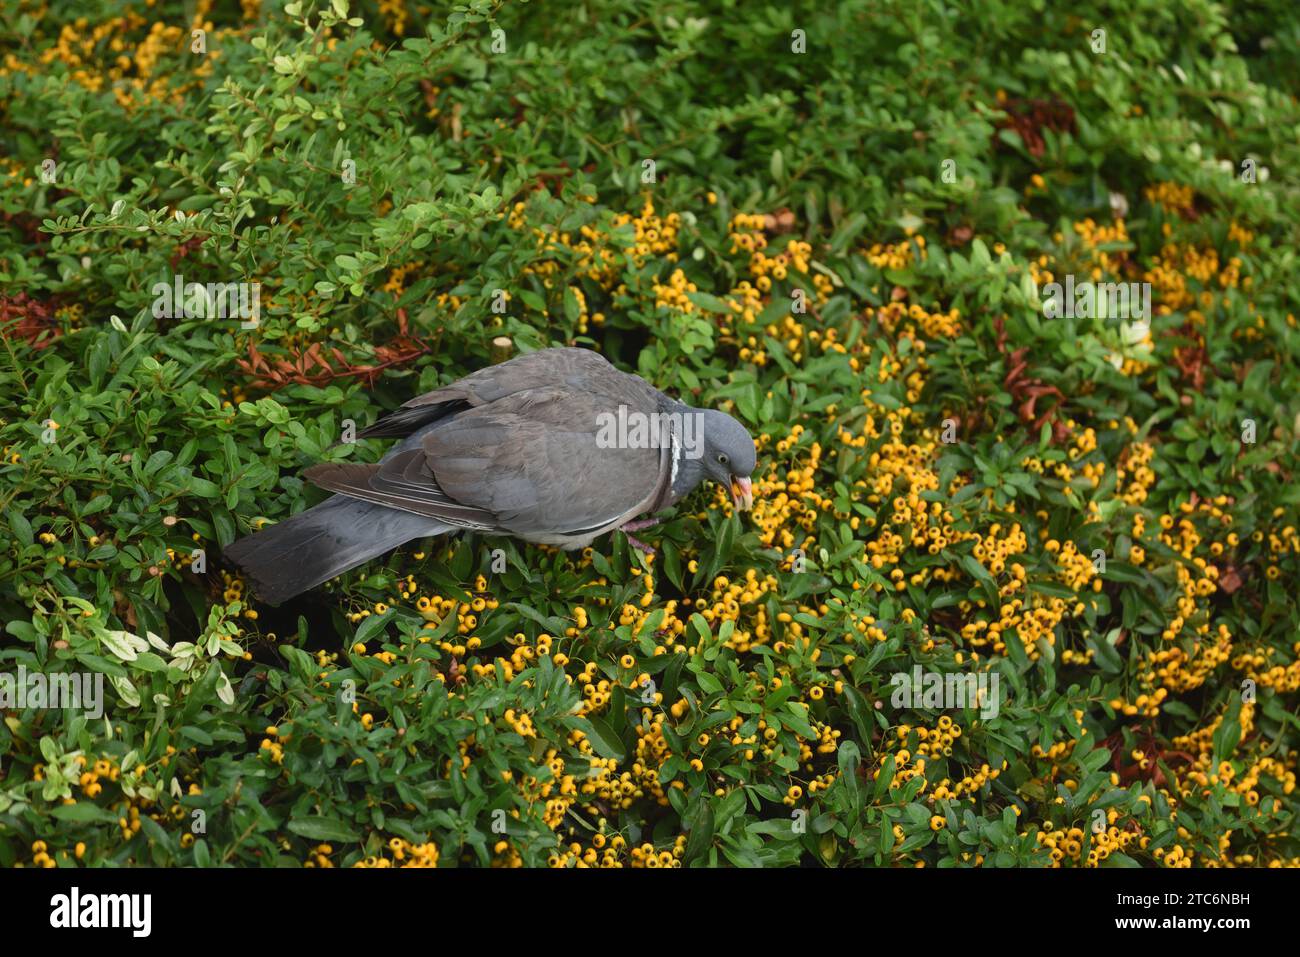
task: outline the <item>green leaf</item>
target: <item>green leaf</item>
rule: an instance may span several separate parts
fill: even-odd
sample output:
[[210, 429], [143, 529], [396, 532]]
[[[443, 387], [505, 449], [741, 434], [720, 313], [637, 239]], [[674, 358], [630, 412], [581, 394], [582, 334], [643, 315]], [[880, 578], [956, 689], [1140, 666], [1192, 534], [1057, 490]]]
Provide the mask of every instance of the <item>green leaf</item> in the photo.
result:
[[715, 829], [715, 820], [713, 808], [708, 798], [702, 796], [699, 800], [692, 821], [683, 859], [689, 864], [703, 858], [712, 845]]
[[50, 811], [51, 816], [63, 821], [83, 823], [103, 823], [116, 822], [118, 815], [89, 801], [80, 801], [75, 804], [57, 806]]
[[354, 635], [354, 643], [364, 643], [374, 636], [382, 632], [387, 623], [394, 617], [396, 610], [391, 608], [380, 614], [372, 614], [362, 620]]
[[360, 840], [359, 835], [351, 826], [337, 819], [323, 816], [307, 816], [288, 820], [286, 827], [290, 832], [314, 841], [328, 842], [333, 841], [355, 843]]
[[15, 508], [9, 508], [7, 512], [8, 523], [16, 539], [23, 545], [31, 545], [34, 541], [33, 529], [27, 518]]
[[714, 295], [702, 292], [687, 292], [686, 297], [695, 305], [708, 312], [730, 315], [732, 311], [728, 303]]
[[626, 759], [626, 751], [622, 739], [616, 735], [606, 722], [600, 718], [594, 716], [590, 716], [580, 721], [587, 726], [584, 729], [592, 744], [593, 748], [600, 757], [621, 762]]

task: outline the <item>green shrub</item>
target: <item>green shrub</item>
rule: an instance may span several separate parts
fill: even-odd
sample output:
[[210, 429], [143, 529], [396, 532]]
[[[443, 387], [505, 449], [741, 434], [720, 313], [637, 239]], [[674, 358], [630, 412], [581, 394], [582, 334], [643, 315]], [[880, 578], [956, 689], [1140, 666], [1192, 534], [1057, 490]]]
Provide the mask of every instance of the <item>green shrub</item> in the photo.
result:
[[[104, 713], [0, 699], [0, 863], [7, 865], [710, 865], [1295, 866], [1297, 503], [1296, 100], [1292, 6], [1086, 4], [1065, 14], [1034, 4], [643, 5], [614, 0], [552, 12], [530, 4], [302, 3], [75, 3], [20, 0], [0, 11], [0, 526], [9, 532], [0, 557], [0, 673], [104, 676]], [[277, 610], [261, 606], [220, 552], [237, 537], [325, 498], [297, 475], [313, 461], [378, 458], [385, 443], [336, 444], [348, 428], [487, 363], [501, 335], [522, 352], [562, 342], [588, 346], [692, 403], [730, 408], [759, 438], [756, 511], [742, 521], [721, 490], [701, 490], [652, 533], [653, 561], [614, 536], [579, 554], [474, 537], [410, 545]], [[1065, 278], [1151, 284], [1151, 321], [1043, 315], [1044, 290]], [[258, 320], [157, 315], [158, 290], [183, 282], [260, 284]], [[997, 702], [898, 701], [900, 674], [988, 680]]]

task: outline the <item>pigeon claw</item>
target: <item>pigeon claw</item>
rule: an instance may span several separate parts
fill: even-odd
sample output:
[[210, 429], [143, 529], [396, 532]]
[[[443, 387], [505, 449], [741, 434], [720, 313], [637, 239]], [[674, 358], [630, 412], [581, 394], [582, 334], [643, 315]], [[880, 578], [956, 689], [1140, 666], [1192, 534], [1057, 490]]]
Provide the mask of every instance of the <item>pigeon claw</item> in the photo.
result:
[[655, 518], [648, 518], [646, 519], [636, 520], [627, 522], [620, 526], [620, 529], [625, 532], [633, 532], [653, 527], [659, 524], [659, 520]]
[[630, 545], [648, 555], [653, 556], [656, 552], [652, 547], [641, 541], [630, 533], [652, 527], [658, 524], [658, 519], [649, 518], [624, 523], [619, 528], [626, 536]]
[[731, 478], [731, 485], [730, 489], [734, 506], [737, 511], [743, 511], [752, 510], [753, 504], [752, 486], [751, 479], [747, 477], [733, 476]]
[[655, 552], [654, 548], [630, 534], [624, 532], [627, 538], [629, 544], [633, 547], [649, 556], [654, 556]]

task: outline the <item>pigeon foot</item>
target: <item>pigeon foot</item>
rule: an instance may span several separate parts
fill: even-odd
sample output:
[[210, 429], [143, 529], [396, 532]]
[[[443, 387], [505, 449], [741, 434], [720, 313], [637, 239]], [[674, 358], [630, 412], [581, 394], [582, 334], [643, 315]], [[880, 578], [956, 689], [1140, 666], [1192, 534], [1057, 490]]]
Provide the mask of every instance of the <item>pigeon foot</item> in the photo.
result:
[[641, 541], [630, 533], [652, 527], [658, 524], [658, 519], [650, 518], [641, 520], [629, 521], [618, 527], [626, 536], [631, 545], [649, 556], [654, 556], [655, 551], [652, 547]]
[[653, 518], [631, 521], [619, 526], [625, 532], [633, 532], [643, 530], [654, 526], [658, 524], [660, 520]]
[[632, 535], [624, 532], [630, 545], [649, 556], [654, 556], [655, 552], [654, 548], [638, 539]]

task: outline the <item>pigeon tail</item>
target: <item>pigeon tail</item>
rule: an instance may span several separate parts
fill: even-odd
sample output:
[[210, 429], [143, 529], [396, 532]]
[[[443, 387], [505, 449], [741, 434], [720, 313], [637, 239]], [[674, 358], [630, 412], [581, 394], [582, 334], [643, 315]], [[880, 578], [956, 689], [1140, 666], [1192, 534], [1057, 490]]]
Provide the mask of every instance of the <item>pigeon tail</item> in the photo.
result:
[[223, 551], [225, 557], [239, 566], [250, 578], [257, 596], [274, 606], [413, 539], [440, 534], [453, 530], [453, 526], [429, 518], [337, 495], [323, 503], [233, 543]]

